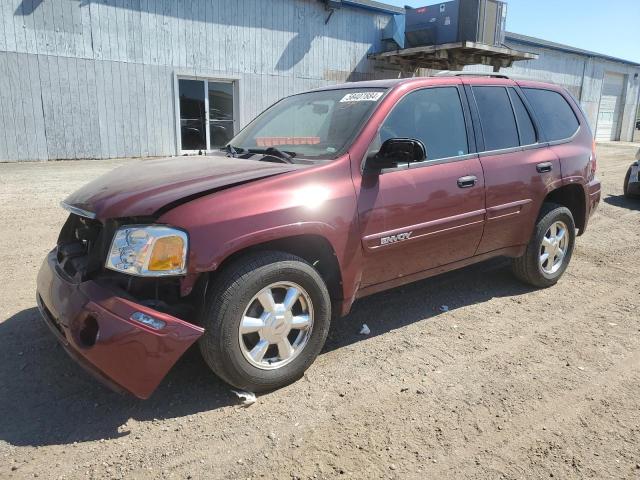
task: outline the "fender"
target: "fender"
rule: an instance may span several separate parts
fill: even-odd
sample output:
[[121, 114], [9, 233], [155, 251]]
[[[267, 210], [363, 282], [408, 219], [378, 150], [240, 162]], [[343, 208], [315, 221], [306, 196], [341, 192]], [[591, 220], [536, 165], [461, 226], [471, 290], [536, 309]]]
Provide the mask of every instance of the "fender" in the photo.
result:
[[341, 275], [344, 298], [352, 297], [359, 282], [362, 251], [358, 233], [356, 198], [350, 173], [349, 157], [345, 156], [328, 164], [311, 167], [231, 188], [187, 202], [164, 213], [158, 220], [185, 230], [189, 236], [188, 274], [181, 284], [181, 292], [183, 296], [190, 292], [200, 274], [217, 270], [223, 262], [242, 250], [272, 241], [305, 235], [312, 235], [323, 238], [334, 252]]
[[[332, 242], [331, 238], [335, 236], [336, 229], [330, 225], [322, 222], [300, 222], [291, 224], [278, 226], [261, 230], [234, 238], [225, 242], [215, 256], [213, 262], [205, 267], [202, 271], [211, 271], [215, 270], [227, 259], [234, 254], [244, 249], [248, 248], [272, 241], [303, 235], [316, 235], [324, 238], [331, 246], [336, 253], [336, 245]], [[337, 262], [341, 263], [339, 257]]]
[[565, 179], [561, 178], [558, 178], [551, 181], [545, 185], [544, 196], [539, 197], [538, 201], [533, 200], [532, 208], [536, 215], [532, 217], [534, 221], [531, 226], [531, 230], [528, 234], [527, 238], [530, 236], [535, 224], [535, 220], [546, 198], [555, 191], [561, 188], [565, 185]]
[[[306, 235], [313, 235], [323, 238], [331, 247], [335, 254], [336, 246], [330, 239], [335, 236], [335, 228], [328, 224], [321, 222], [300, 222], [260, 230], [242, 235], [228, 240], [219, 246], [211, 260], [205, 264], [199, 263], [197, 258], [190, 258], [198, 266], [187, 274], [181, 283], [181, 295], [186, 296], [192, 291], [200, 274], [216, 271], [222, 264], [235, 254], [243, 250], [273, 241]], [[336, 259], [342, 274], [343, 266], [340, 257], [336, 254]]]

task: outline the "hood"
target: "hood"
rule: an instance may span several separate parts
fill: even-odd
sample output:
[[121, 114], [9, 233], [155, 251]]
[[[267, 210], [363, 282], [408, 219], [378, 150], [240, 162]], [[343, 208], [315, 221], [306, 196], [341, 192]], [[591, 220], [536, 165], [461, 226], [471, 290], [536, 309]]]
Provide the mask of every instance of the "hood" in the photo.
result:
[[205, 156], [188, 156], [141, 160], [128, 163], [92, 181], [68, 197], [64, 202], [69, 206], [92, 213], [99, 219], [152, 215], [165, 206], [197, 197], [227, 187], [306, 167], [302, 165], [275, 163], [257, 160], [260, 156], [255, 154], [252, 159], [232, 158], [221, 154]]

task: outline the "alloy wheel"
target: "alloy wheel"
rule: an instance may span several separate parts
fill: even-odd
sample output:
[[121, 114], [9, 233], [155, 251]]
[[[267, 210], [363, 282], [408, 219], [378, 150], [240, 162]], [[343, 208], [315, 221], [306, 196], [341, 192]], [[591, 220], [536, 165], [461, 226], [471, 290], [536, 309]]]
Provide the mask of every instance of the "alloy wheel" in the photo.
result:
[[292, 362], [302, 351], [308, 343], [313, 327], [313, 307], [309, 294], [299, 285], [292, 282], [277, 282], [265, 287], [251, 299], [245, 310], [239, 326], [239, 338], [240, 348], [244, 357], [250, 364], [259, 369], [268, 370], [278, 369]]
[[543, 237], [539, 253], [539, 264], [543, 272], [547, 274], [555, 274], [561, 267], [567, 253], [567, 249], [569, 240], [568, 229], [565, 223], [561, 221], [555, 221], [549, 228]]

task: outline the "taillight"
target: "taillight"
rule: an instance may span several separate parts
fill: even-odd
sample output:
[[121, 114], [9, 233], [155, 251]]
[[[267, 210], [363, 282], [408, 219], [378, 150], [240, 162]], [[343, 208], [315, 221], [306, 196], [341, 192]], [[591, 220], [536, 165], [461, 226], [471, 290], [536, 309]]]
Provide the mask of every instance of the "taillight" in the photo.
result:
[[597, 168], [596, 147], [596, 146], [595, 138], [592, 143], [592, 150], [589, 161], [589, 173], [590, 179], [593, 179], [595, 176]]

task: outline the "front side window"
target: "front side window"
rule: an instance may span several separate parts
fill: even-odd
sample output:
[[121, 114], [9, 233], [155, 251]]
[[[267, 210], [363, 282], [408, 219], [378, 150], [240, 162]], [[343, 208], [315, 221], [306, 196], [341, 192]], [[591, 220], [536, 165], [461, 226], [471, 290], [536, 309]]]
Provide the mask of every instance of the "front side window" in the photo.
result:
[[579, 127], [579, 123], [573, 110], [562, 95], [555, 91], [533, 88], [522, 88], [523, 92], [530, 103], [545, 135], [548, 141], [560, 140], [569, 138], [573, 136]]
[[511, 104], [506, 88], [502, 87], [473, 87], [473, 91], [479, 113], [484, 141], [485, 151], [505, 149], [519, 146], [520, 144], [514, 113]]
[[372, 88], [370, 89], [335, 89], [304, 93], [285, 98], [265, 111], [228, 143], [236, 149], [253, 151], [262, 150], [273, 147], [298, 157], [304, 157], [314, 159], [334, 159], [345, 150], [361, 128], [383, 96], [386, 89]]
[[456, 87], [437, 87], [419, 90], [408, 94], [400, 100], [380, 127], [377, 142], [377, 148], [385, 141], [391, 138], [408, 138], [420, 140], [426, 146], [427, 160], [433, 160], [464, 155], [469, 152], [464, 116], [460, 97]]

